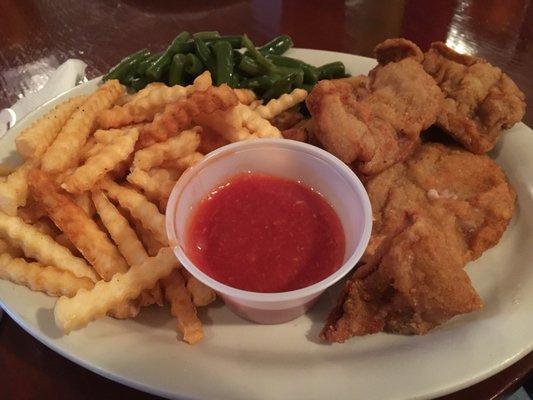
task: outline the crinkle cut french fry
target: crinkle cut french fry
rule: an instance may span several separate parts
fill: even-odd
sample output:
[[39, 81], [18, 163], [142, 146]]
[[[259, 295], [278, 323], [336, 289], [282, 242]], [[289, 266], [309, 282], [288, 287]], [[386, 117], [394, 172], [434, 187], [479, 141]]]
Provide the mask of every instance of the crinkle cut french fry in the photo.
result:
[[295, 106], [306, 99], [307, 95], [307, 91], [303, 89], [297, 88], [290, 93], [282, 94], [279, 98], [270, 100], [266, 105], [261, 105], [254, 109], [261, 117], [269, 120], [273, 118], [283, 112]]
[[92, 196], [93, 202], [102, 221], [114, 242], [116, 243], [120, 251], [130, 266], [143, 263], [149, 257], [141, 242], [139, 240], [135, 232], [130, 226], [127, 220], [107, 198], [103, 192], [99, 190], [94, 190]]
[[24, 255], [21, 249], [12, 246], [4, 240], [0, 239], [0, 254], [6, 253], [10, 255], [15, 258], [19, 258], [24, 256]]
[[191, 275], [189, 272], [182, 268], [180, 271], [187, 283], [186, 284], [188, 290], [191, 294], [193, 301], [194, 305], [198, 307], [206, 306], [211, 303], [216, 299], [216, 295], [214, 291], [210, 288]]
[[7, 177], [6, 181], [0, 183], [0, 211], [12, 216], [15, 216], [17, 212], [17, 208], [26, 205], [28, 186], [27, 179], [29, 171], [34, 167], [34, 162], [30, 161], [26, 161], [25, 163], [9, 175]]
[[163, 85], [151, 88], [141, 95], [144, 89], [135, 96], [132, 100], [121, 106], [116, 106], [111, 109], [102, 111], [98, 118], [99, 126], [103, 128], [115, 128], [135, 123], [147, 121], [151, 121], [157, 113], [163, 110], [166, 104], [174, 102], [191, 94], [196, 91], [204, 91], [212, 84], [210, 76], [209, 77], [204, 73], [195, 80], [193, 84], [186, 87], [177, 85], [170, 87]]
[[0, 236], [13, 246], [21, 248], [26, 256], [34, 259], [45, 265], [51, 265], [72, 273], [78, 277], [86, 277], [94, 281], [99, 280], [91, 267], [83, 260], [72, 255], [69, 250], [55, 242], [50, 236], [42, 233], [34, 226], [26, 224], [18, 217], [12, 217], [0, 212]]
[[62, 187], [72, 193], [79, 193], [90, 189], [100, 179], [108, 172], [114, 168], [122, 161], [127, 159], [129, 155], [133, 152], [135, 143], [139, 134], [137, 129], [131, 129], [128, 132], [113, 139], [111, 143], [107, 145], [97, 154], [89, 158], [84, 165], [79, 167], [69, 176], [65, 180]]
[[26, 205], [17, 209], [17, 214], [25, 223], [32, 224], [36, 222], [47, 215], [43, 207], [34, 200], [32, 196], [28, 196], [26, 203]]
[[190, 344], [195, 344], [204, 337], [202, 325], [197, 316], [196, 309], [191, 300], [191, 298], [185, 286], [183, 278], [178, 270], [174, 270], [170, 275], [163, 279], [164, 290], [167, 301], [169, 301], [172, 315], [177, 318], [177, 325], [178, 329], [183, 335], [183, 340]]
[[251, 109], [244, 105], [240, 104], [234, 108], [241, 115], [244, 127], [248, 129], [252, 135], [261, 138], [267, 137], [272, 138], [282, 138], [280, 131], [275, 127], [267, 120], [260, 116], [256, 111]]
[[61, 297], [57, 302], [54, 310], [56, 325], [66, 333], [83, 327], [96, 318], [102, 317], [113, 308], [129, 300], [137, 298], [143, 290], [153, 287], [159, 279], [169, 275], [179, 264], [171, 248], [166, 247], [161, 249], [156, 256], [148, 259], [142, 264], [132, 266], [127, 272], [116, 274], [109, 282], [100, 281], [90, 290], [79, 290], [73, 298]]
[[93, 203], [89, 192], [85, 192], [71, 196], [75, 204], [79, 207], [84, 210], [86, 214], [90, 217], [92, 217], [95, 215], [96, 211], [95, 207]]
[[30, 172], [29, 181], [33, 196], [40, 202], [46, 210], [48, 215], [60, 229], [80, 251], [104, 280], [110, 280], [115, 273], [126, 271], [128, 267], [125, 261], [114, 244], [109, 240], [107, 236], [89, 216], [58, 188], [46, 173], [40, 170], [34, 170]]
[[129, 187], [121, 186], [114, 182], [108, 179], [104, 179], [99, 184], [108, 194], [112, 198], [117, 201], [122, 207], [127, 209], [131, 213], [132, 217], [140, 221], [144, 227], [152, 233], [157, 241], [165, 245], [169, 242], [166, 235], [165, 218], [159, 211], [156, 205], [150, 202], [146, 197]]
[[65, 247], [74, 255], [77, 256], [82, 257], [81, 253], [79, 251], [75, 246], [68, 238], [66, 234], [62, 233], [61, 233], [54, 238], [56, 242]]
[[104, 144], [110, 144], [111, 143], [118, 137], [128, 133], [129, 129], [130, 128], [126, 129], [120, 128], [122, 129], [111, 129], [105, 130], [101, 129], [97, 130], [93, 133], [93, 136], [96, 141], [96, 142]]
[[99, 112], [110, 107], [124, 92], [124, 89], [117, 80], [109, 80], [100, 87], [97, 91], [90, 95], [82, 106], [72, 114], [60, 131], [53, 142], [42, 156], [41, 163], [41, 168], [45, 171], [51, 173], [60, 173], [71, 167], [75, 166], [80, 156], [85, 143], [92, 130]]
[[169, 168], [176, 169], [179, 171], [183, 171], [201, 161], [204, 157], [203, 153], [197, 152], [196, 152], [184, 157], [166, 160], [161, 165], [162, 168]]
[[22, 258], [14, 258], [10, 254], [4, 253], [0, 255], [0, 279], [8, 280], [14, 283], [26, 286], [32, 290], [44, 292], [51, 296], [64, 296], [73, 297], [79, 289], [90, 289], [95, 285], [89, 278], [83, 277], [76, 277], [71, 273], [52, 266], [45, 266], [36, 262], [28, 262]]
[[139, 169], [134, 169], [127, 177], [128, 182], [143, 190], [146, 196], [151, 200], [156, 202], [161, 200], [163, 198], [168, 198], [177, 181], [177, 178], [173, 180], [170, 174], [166, 169], [152, 169], [150, 173]]
[[144, 227], [140, 221], [132, 217], [132, 223], [137, 234], [148, 253], [150, 257], [155, 256], [164, 245], [158, 241], [150, 231]]
[[15, 141], [18, 153], [25, 158], [38, 158], [45, 152], [48, 147], [54, 140], [60, 130], [69, 118], [86, 100], [86, 96], [77, 96], [62, 102], [51, 111], [38, 120], [28, 128], [18, 135]]
[[45, 216], [45, 217], [41, 218], [30, 225], [42, 233], [51, 237], [55, 240], [58, 235], [62, 233], [61, 232], [49, 218]]
[[238, 104], [238, 100], [232, 89], [226, 83], [219, 86], [211, 86], [206, 91], [193, 93], [190, 97], [185, 98], [169, 104], [165, 107], [164, 111], [156, 115], [151, 123], [146, 125], [141, 131], [139, 142], [139, 147], [144, 147], [149, 146], [157, 142], [161, 142], [171, 137], [188, 128], [192, 125], [195, 118], [200, 114], [211, 113], [217, 110], [226, 110], [231, 108]]
[[184, 157], [196, 151], [200, 143], [200, 138], [199, 136], [200, 128], [197, 127], [192, 129], [183, 131], [178, 135], [170, 138], [165, 141], [157, 143], [136, 152], [134, 158], [132, 165], [134, 169], [138, 168], [146, 171], [161, 164], [166, 160]]
[[142, 98], [149, 94], [149, 93], [155, 89], [165, 86], [166, 85], [162, 82], [152, 82], [139, 91], [133, 94], [128, 96], [124, 96], [125, 100], [121, 105], [131, 104], [135, 104], [136, 103]]

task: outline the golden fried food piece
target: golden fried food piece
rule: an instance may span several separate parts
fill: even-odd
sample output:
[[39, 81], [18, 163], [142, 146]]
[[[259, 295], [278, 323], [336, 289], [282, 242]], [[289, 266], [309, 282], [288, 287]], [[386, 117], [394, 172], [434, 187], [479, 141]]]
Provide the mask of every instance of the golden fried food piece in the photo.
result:
[[78, 277], [86, 277], [94, 281], [98, 279], [94, 271], [83, 259], [73, 256], [68, 249], [55, 242], [52, 237], [42, 232], [36, 227], [32, 225], [26, 224], [18, 217], [12, 217], [0, 212], [0, 236], [13, 246], [22, 249], [26, 257], [34, 259], [44, 265], [51, 265], [69, 272]]
[[10, 174], [15, 171], [16, 168], [10, 165], [0, 163], [0, 178], [4, 178], [8, 176]]
[[136, 152], [134, 158], [132, 167], [135, 169], [148, 170], [154, 167], [161, 165], [164, 161], [174, 159], [185, 157], [195, 152], [199, 145], [200, 141], [199, 133], [201, 129], [197, 127], [182, 132], [177, 135], [166, 140], [152, 145], [142, 149]]
[[92, 218], [96, 213], [96, 210], [92, 200], [91, 197], [90, 193], [87, 191], [85, 192], [73, 195], [71, 197], [76, 205], [85, 211], [85, 212], [88, 216]]
[[494, 146], [504, 130], [510, 128], [522, 119], [525, 113], [525, 96], [510, 78], [498, 68], [493, 66], [485, 60], [464, 54], [460, 54], [449, 48], [443, 42], [434, 42], [425, 56], [423, 65], [426, 72], [433, 77], [445, 95], [442, 112], [438, 114], [437, 125], [447, 132], [467, 149], [475, 153], [480, 154], [490, 151]]
[[198, 318], [194, 304], [192, 303], [190, 294], [185, 286], [183, 278], [178, 270], [174, 270], [172, 273], [162, 280], [165, 296], [171, 307], [171, 313], [177, 320], [177, 328], [183, 335], [183, 340], [190, 344], [194, 344], [201, 340], [204, 336], [201, 322]]
[[29, 224], [33, 224], [42, 218], [46, 216], [46, 212], [40, 204], [35, 201], [32, 196], [28, 196], [25, 207], [18, 208], [17, 212], [17, 216], [21, 218], [25, 223]]
[[102, 280], [96, 283], [92, 289], [88, 290], [80, 289], [73, 298], [59, 297], [54, 310], [56, 325], [66, 333], [84, 327], [92, 320], [105, 316], [107, 312], [121, 304], [138, 297], [143, 290], [152, 288], [158, 280], [167, 276], [175, 269], [179, 267], [179, 263], [175, 257], [171, 248], [166, 247], [160, 250], [157, 256], [148, 259], [142, 264], [134, 265], [126, 273], [118, 273], [108, 282]]
[[191, 295], [194, 305], [198, 307], [206, 306], [213, 302], [216, 298], [215, 292], [210, 288], [191, 275], [188, 271], [183, 268], [180, 271], [180, 272], [186, 281], [186, 286]]
[[86, 277], [78, 277], [67, 271], [51, 266], [44, 266], [36, 262], [29, 262], [21, 258], [15, 258], [6, 252], [0, 255], [0, 279], [8, 280], [19, 285], [24, 285], [34, 291], [40, 291], [52, 296], [64, 296], [71, 297], [75, 295], [79, 289], [91, 289], [94, 285], [93, 281]]
[[163, 111], [166, 104], [172, 103], [191, 94], [196, 91], [205, 91], [212, 83], [210, 74], [207, 70], [195, 80], [193, 84], [186, 87], [178, 85], [170, 87], [165, 85], [149, 86], [142, 90], [130, 101], [121, 106], [116, 106], [110, 109], [102, 111], [98, 117], [98, 122], [99, 126], [105, 129], [114, 128], [140, 122], [151, 121], [157, 113]]
[[39, 119], [28, 128], [18, 135], [15, 141], [17, 150], [20, 155], [25, 158], [38, 158], [45, 153], [47, 149], [54, 140], [63, 126], [73, 113], [78, 110], [86, 100], [86, 96], [78, 96], [67, 100], [59, 104], [55, 108]]
[[6, 253], [15, 258], [20, 258], [24, 256], [24, 254], [21, 249], [16, 247], [12, 246], [4, 240], [0, 239], [0, 254]]
[[142, 244], [139, 240], [134, 230], [130, 227], [129, 223], [125, 217], [121, 215], [117, 208], [109, 201], [103, 192], [99, 190], [94, 190], [92, 196], [92, 198], [97, 210], [98, 214], [114, 242], [115, 242], [119, 250], [130, 266], [142, 263], [149, 257]]
[[414, 45], [411, 41], [401, 38], [390, 38], [392, 39], [387, 39], [376, 46], [374, 52], [377, 60], [380, 65], [385, 65], [390, 62], [398, 62], [406, 58], [411, 58], [420, 63], [424, 60], [424, 55], [418, 46]]
[[515, 205], [515, 194], [501, 169], [488, 157], [437, 144], [426, 143], [420, 146], [409, 159], [390, 168], [371, 178], [366, 184], [373, 210], [373, 230], [369, 245], [361, 260], [362, 264], [348, 281], [337, 308], [332, 312], [322, 334], [324, 340], [341, 342], [355, 335], [362, 335], [383, 330], [402, 333], [422, 334], [456, 315], [473, 311], [481, 307], [481, 302], [463, 269], [466, 263], [477, 258], [487, 249], [498, 243], [512, 216]]
[[414, 217], [414, 223], [394, 237], [376, 269], [367, 276], [359, 277], [357, 273], [347, 282], [340, 300], [338, 309], [333, 311], [321, 334], [322, 338], [329, 341], [342, 342], [352, 336], [379, 332], [383, 330], [406, 334], [423, 334], [454, 316], [474, 311], [482, 307], [481, 300], [472, 286], [469, 278], [462, 268], [464, 264], [459, 253], [453, 251], [446, 241], [446, 235], [436, 224], [421, 217]]
[[72, 242], [68, 239], [68, 237], [65, 233], [61, 233], [54, 237], [55, 241], [59, 244], [65, 247], [74, 255], [78, 257], [82, 257], [82, 255]]
[[[406, 158], [418, 145], [420, 132], [434, 123], [443, 101], [443, 95], [433, 79], [425, 72], [416, 56], [420, 51], [414, 43], [405, 40], [394, 42], [399, 46], [395, 54], [389, 45], [376, 47], [376, 57], [385, 64], [380, 64], [371, 71], [368, 78], [363, 76], [337, 80], [322, 81], [317, 84], [306, 100], [314, 124], [313, 131], [315, 136], [325, 148], [346, 163], [351, 164], [357, 172], [366, 175], [373, 175]], [[389, 62], [391, 54], [403, 58]]]
[[6, 181], [0, 181], [0, 211], [12, 216], [17, 215], [17, 208], [26, 205], [28, 188], [27, 177], [30, 170], [34, 167], [35, 163], [32, 161], [26, 161], [23, 165], [7, 176]]
[[290, 93], [282, 94], [279, 98], [270, 100], [266, 105], [259, 105], [255, 110], [262, 118], [270, 120], [283, 112], [288, 110], [306, 99], [307, 95], [307, 91], [303, 89], [296, 88]]
[[234, 92], [237, 97], [239, 102], [243, 104], [248, 105], [255, 101], [256, 101], [256, 96], [253, 90], [247, 89], [234, 89]]
[[92, 131], [95, 124], [97, 115], [103, 110], [108, 108], [124, 93], [124, 89], [117, 80], [110, 80], [105, 83], [95, 92], [90, 95], [80, 108], [75, 111], [66, 122], [57, 135], [55, 139], [43, 155], [41, 161], [41, 167], [45, 172], [57, 174], [75, 166], [80, 156], [88, 137]]
[[60, 229], [79, 250], [83, 255], [93, 266], [97, 272], [104, 280], [109, 281], [117, 272], [125, 272], [128, 268], [127, 264], [115, 245], [109, 240], [107, 236], [89, 216], [69, 198], [67, 194], [62, 192], [54, 183], [46, 173], [40, 170], [31, 170], [29, 177], [29, 181], [32, 194], [43, 206], [46, 210], [48, 215]]
[[206, 91], [193, 93], [190, 97], [168, 104], [163, 112], [155, 116], [153, 122], [145, 126], [141, 131], [139, 146], [144, 147], [149, 146], [155, 143], [164, 141], [170, 137], [174, 136], [185, 129], [190, 128], [195, 118], [202, 114], [208, 114], [218, 110], [226, 110], [237, 105], [238, 101], [237, 97], [231, 88], [225, 84], [217, 87], [211, 86]]
[[156, 205], [152, 203], [144, 196], [132, 188], [122, 186], [108, 179], [103, 179], [100, 184], [100, 188], [104, 189], [112, 199], [118, 201], [120, 205], [131, 213], [132, 217], [140, 221], [145, 228], [149, 230], [157, 241], [162, 244], [166, 245], [168, 241], [166, 234], [165, 217], [159, 211]]
[[74, 170], [72, 174], [66, 178], [61, 187], [72, 193], [78, 193], [86, 191], [92, 188], [98, 180], [99, 180], [108, 172], [112, 170], [121, 162], [125, 160], [133, 153], [134, 147], [139, 135], [138, 129], [131, 129], [128, 132], [114, 138], [110, 143], [106, 145], [96, 154], [87, 159], [85, 163]]
[[203, 153], [198, 152], [194, 152], [184, 157], [165, 160], [161, 165], [162, 168], [176, 170], [181, 172], [201, 161], [204, 157]]
[[277, 115], [270, 120], [271, 124], [281, 131], [283, 136], [283, 131], [296, 127], [304, 122], [304, 116], [300, 112], [291, 110], [287, 110]]
[[267, 137], [276, 138], [280, 138], [281, 134], [279, 130], [257, 112], [244, 104], [240, 104], [228, 110], [223, 110], [208, 114], [199, 115], [197, 119], [202, 128], [212, 132], [215, 132], [229, 142], [233, 142], [255, 138], [263, 138]]
[[159, 202], [164, 199], [168, 199], [169, 196], [173, 188], [177, 181], [178, 177], [176, 173], [180, 171], [159, 168], [155, 168], [147, 172], [139, 169], [134, 169], [127, 177], [128, 181], [143, 191], [147, 198], [155, 202]]

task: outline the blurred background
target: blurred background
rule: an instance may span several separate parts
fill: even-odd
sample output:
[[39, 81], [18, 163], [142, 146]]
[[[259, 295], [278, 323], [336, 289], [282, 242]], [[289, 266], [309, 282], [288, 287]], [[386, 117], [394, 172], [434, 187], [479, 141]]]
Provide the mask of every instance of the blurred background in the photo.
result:
[[[89, 78], [100, 75], [123, 56], [143, 47], [159, 50], [180, 31], [218, 30], [224, 34], [247, 32], [258, 45], [281, 33], [291, 34], [297, 47], [334, 50], [367, 56], [371, 56], [373, 47], [386, 38], [402, 36], [414, 41], [424, 50], [434, 41], [440, 40], [456, 50], [486, 58], [509, 74], [527, 95], [533, 94], [533, 83], [528, 75], [533, 69], [533, 8], [529, 0], [349, 0], [309, 1], [255, 0], [184, 1], [98, 0], [87, 2], [68, 0], [1, 0], [0, 7], [1, 22], [0, 27], [0, 108], [8, 106], [27, 91], [33, 91], [42, 87], [51, 71], [68, 58], [82, 58], [88, 65], [87, 73]], [[533, 125], [533, 116], [528, 112], [526, 123]]]

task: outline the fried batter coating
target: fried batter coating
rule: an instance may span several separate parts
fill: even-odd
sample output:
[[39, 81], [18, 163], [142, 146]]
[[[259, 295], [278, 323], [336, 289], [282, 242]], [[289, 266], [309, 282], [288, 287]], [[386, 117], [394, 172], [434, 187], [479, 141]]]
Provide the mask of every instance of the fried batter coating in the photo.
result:
[[365, 175], [372, 175], [380, 172], [397, 162], [404, 160], [418, 146], [420, 132], [430, 126], [435, 122], [443, 100], [443, 94], [430, 76], [424, 72], [421, 63], [421, 52], [416, 45], [404, 39], [396, 39], [377, 46], [375, 50], [377, 58], [383, 63], [372, 70], [368, 77], [362, 76], [347, 79], [324, 81], [319, 82], [307, 98], [306, 103], [313, 118], [315, 135], [326, 149], [348, 164], [352, 164], [356, 171]]
[[433, 77], [445, 95], [445, 100], [443, 106], [443, 112], [438, 115], [437, 124], [470, 151], [480, 154], [490, 151], [494, 146], [504, 130], [510, 128], [523, 118], [525, 111], [525, 96], [506, 74], [483, 59], [457, 53], [441, 42], [432, 43], [430, 50], [426, 53], [423, 65], [426, 72]]
[[355, 335], [363, 335], [384, 330], [399, 333], [422, 334], [456, 315], [470, 312], [480, 308], [482, 304], [463, 269], [466, 263], [477, 258], [487, 249], [498, 243], [512, 216], [515, 204], [515, 194], [501, 169], [487, 156], [475, 155], [457, 148], [449, 148], [439, 144], [426, 143], [420, 146], [408, 160], [392, 167], [370, 179], [366, 185], [372, 205], [374, 222], [370, 243], [362, 259], [362, 264], [348, 281], [337, 307], [331, 314], [321, 335], [324, 340], [342, 342]]

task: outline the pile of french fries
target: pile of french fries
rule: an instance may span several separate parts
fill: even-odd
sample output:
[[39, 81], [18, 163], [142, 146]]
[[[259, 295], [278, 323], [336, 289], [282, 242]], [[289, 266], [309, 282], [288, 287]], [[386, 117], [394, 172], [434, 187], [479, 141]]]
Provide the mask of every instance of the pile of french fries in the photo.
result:
[[66, 333], [84, 326], [99, 317], [133, 318], [146, 306], [170, 304], [170, 313], [177, 319], [177, 329], [185, 341], [193, 345], [203, 338], [203, 329], [195, 308], [206, 306], [215, 299], [215, 293], [181, 268], [167, 240], [164, 214], [170, 192], [182, 173], [203, 158], [204, 154], [230, 142], [258, 138], [280, 138], [283, 133], [273, 124], [306, 98], [307, 92], [299, 88], [263, 105], [250, 90], [232, 89], [228, 85], [213, 86], [209, 72], [204, 72], [189, 86], [167, 86], [157, 82], [134, 94], [128, 94], [116, 80], [106, 81], [91, 95], [74, 97], [60, 104], [16, 137], [17, 150], [25, 162], [13, 171], [1, 168], [6, 174], [0, 178], [0, 277], [58, 298], [54, 311], [56, 325]]

